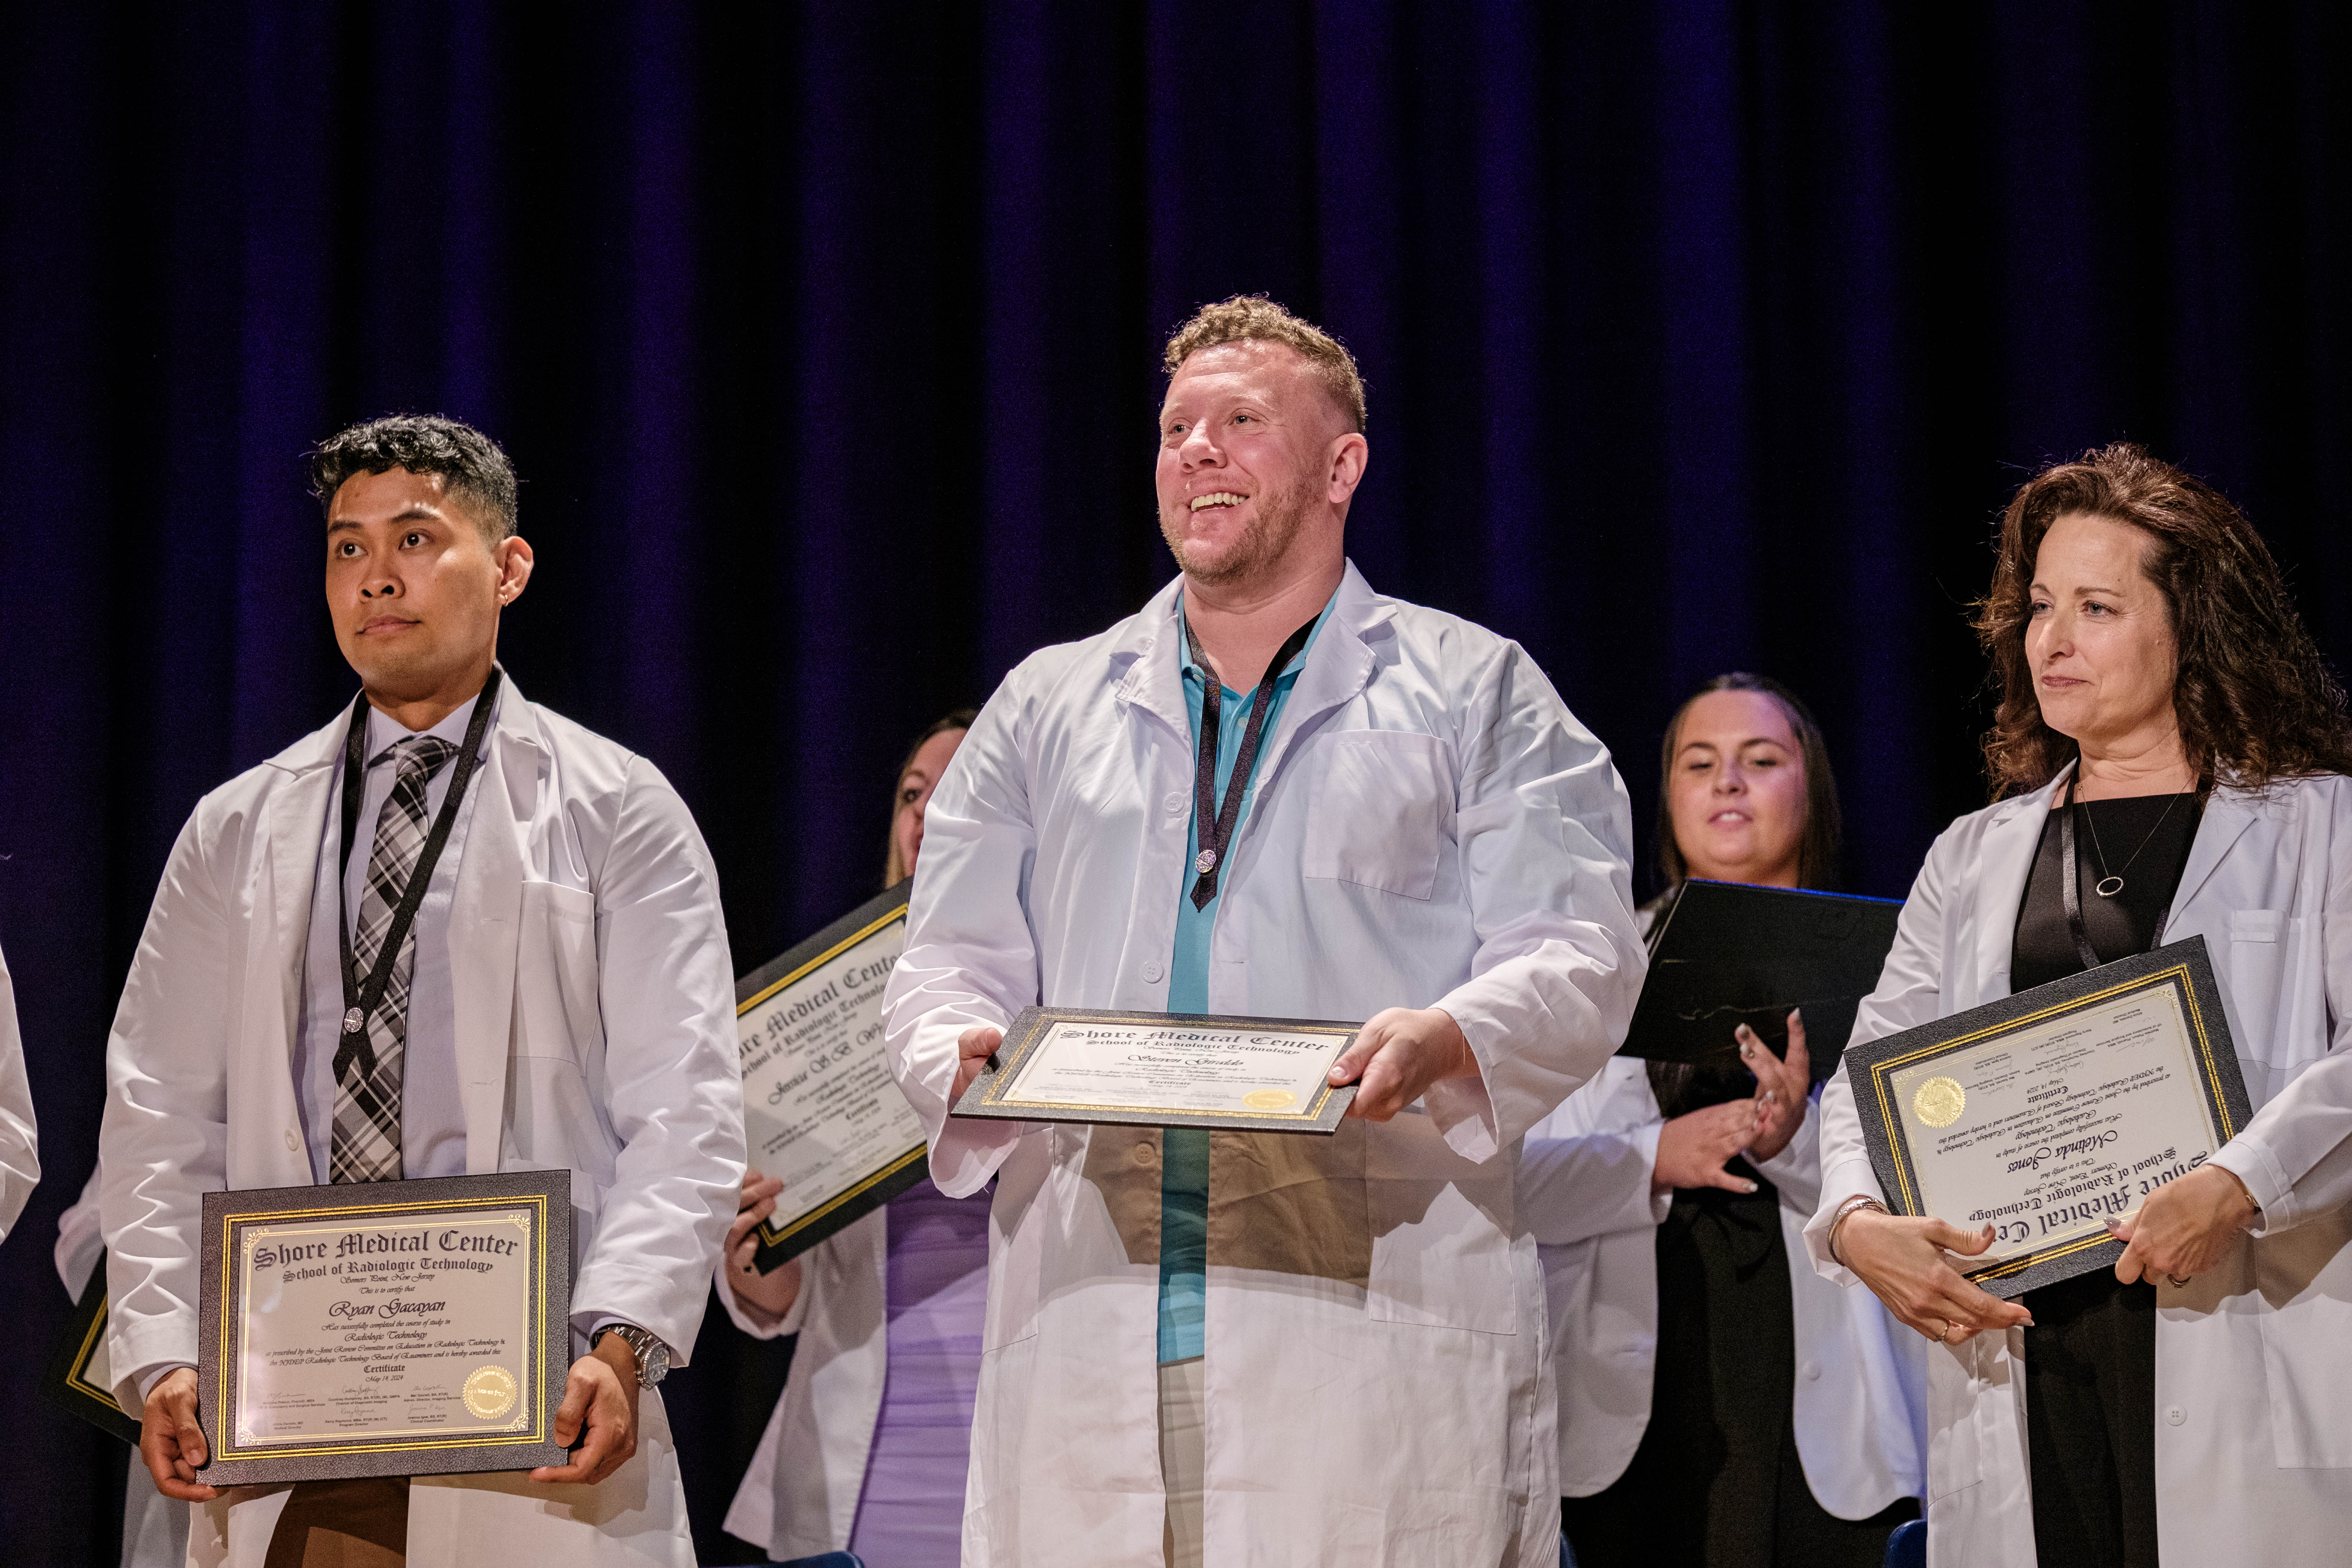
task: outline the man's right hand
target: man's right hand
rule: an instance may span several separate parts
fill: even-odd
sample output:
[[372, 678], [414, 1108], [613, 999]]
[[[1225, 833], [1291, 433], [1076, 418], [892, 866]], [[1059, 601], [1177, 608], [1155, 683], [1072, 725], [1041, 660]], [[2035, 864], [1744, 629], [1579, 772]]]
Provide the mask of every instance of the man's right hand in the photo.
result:
[[218, 1495], [216, 1489], [196, 1482], [198, 1468], [209, 1461], [208, 1448], [197, 1421], [198, 1381], [194, 1368], [180, 1366], [158, 1380], [151, 1390], [142, 1408], [140, 1452], [163, 1496], [192, 1502], [210, 1501]]
[[1666, 1121], [1661, 1128], [1653, 1173], [1652, 1192], [1714, 1187], [1744, 1194], [1755, 1192], [1756, 1183], [1731, 1173], [1724, 1167], [1754, 1140], [1759, 1127], [1759, 1101], [1750, 1098], [1708, 1106]]
[[1002, 1044], [1003, 1031], [992, 1026], [976, 1026], [962, 1031], [958, 1039], [959, 1059], [950, 1104], [960, 1101], [964, 1093], [985, 1068], [989, 1059]]
[[2020, 1303], [1997, 1299], [1964, 1279], [1947, 1258], [1947, 1251], [1971, 1258], [1983, 1252], [1995, 1239], [1990, 1225], [1970, 1233], [1939, 1219], [1899, 1216], [1862, 1208], [1843, 1218], [1835, 1234], [1837, 1258], [1873, 1290], [1897, 1319], [1931, 1340], [1956, 1345], [1978, 1332], [2032, 1325], [2031, 1314]]

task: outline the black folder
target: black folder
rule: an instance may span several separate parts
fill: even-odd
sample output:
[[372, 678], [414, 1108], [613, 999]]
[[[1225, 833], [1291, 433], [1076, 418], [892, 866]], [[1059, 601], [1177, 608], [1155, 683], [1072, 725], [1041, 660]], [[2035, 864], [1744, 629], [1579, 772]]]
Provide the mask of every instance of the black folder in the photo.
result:
[[1694, 879], [1687, 882], [1654, 923], [1649, 939], [1649, 973], [1621, 1055], [1706, 1066], [1738, 1067], [1735, 1027], [1745, 1022], [1776, 1052], [1785, 1055], [1787, 1013], [1800, 1008], [1807, 1037], [1811, 1076], [1817, 1082], [1833, 1072], [1862, 998], [1874, 990], [1895, 936], [1899, 900]]

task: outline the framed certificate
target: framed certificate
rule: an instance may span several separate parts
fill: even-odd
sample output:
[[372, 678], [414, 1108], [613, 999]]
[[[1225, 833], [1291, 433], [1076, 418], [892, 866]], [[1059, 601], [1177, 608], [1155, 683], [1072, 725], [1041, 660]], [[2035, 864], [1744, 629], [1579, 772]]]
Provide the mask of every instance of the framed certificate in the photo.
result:
[[738, 1032], [743, 1082], [748, 1162], [752, 1168], [783, 1183], [775, 1211], [759, 1226], [755, 1262], [763, 1273], [772, 1270], [913, 1186], [926, 1173], [927, 1139], [920, 1121], [897, 1087], [883, 1050], [882, 994], [905, 942], [910, 879], [870, 900], [738, 983]]
[[136, 1447], [141, 1424], [123, 1412], [114, 1400], [112, 1373], [106, 1351], [107, 1295], [106, 1259], [102, 1252], [63, 1332], [54, 1347], [40, 1385], [43, 1395], [52, 1404]]
[[1330, 1087], [1327, 1073], [1358, 1035], [1360, 1025], [1334, 1022], [1028, 1007], [1014, 1018], [997, 1054], [952, 1110], [954, 1116], [1329, 1134], [1337, 1130], [1357, 1086]]
[[2006, 1298], [2113, 1263], [2124, 1250], [2104, 1222], [2136, 1208], [2158, 1186], [2200, 1166], [2249, 1120], [2249, 1103], [2202, 936], [2092, 969], [1845, 1052], [1850, 1078], [1874, 1166], [1894, 1213], [1939, 1217], [1960, 1227], [1995, 1226], [1994, 1245], [1962, 1272], [1989, 1293]]
[[205, 1194], [198, 1415], [213, 1457], [200, 1476], [207, 1486], [515, 1469], [569, 1462], [551, 1428], [570, 1364], [571, 1173], [553, 1171]]

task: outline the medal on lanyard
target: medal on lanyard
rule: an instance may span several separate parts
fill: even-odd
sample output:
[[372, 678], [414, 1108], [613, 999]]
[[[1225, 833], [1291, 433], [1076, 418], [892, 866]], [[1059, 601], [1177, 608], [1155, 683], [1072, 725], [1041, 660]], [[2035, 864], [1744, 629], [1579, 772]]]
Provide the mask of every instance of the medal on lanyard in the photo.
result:
[[405, 886], [373, 968], [363, 981], [357, 975], [344, 889], [360, 816], [369, 706], [364, 690], [355, 701], [345, 748], [341, 805], [341, 846], [337, 879], [341, 968], [346, 1011], [332, 1070], [339, 1082], [355, 1058], [365, 1076], [373, 1076], [377, 1059], [365, 1034], [366, 1018], [381, 1005], [402, 944], [415, 919], [472, 775], [501, 680], [502, 672], [495, 664], [476, 702], [447, 794]]
[[1214, 785], [1220, 731], [1222, 679], [1210, 666], [1186, 618], [1183, 626], [1192, 656], [1203, 673], [1204, 690], [1195, 784], [1195, 816], [1202, 844], [1192, 866], [1198, 876], [1190, 896], [1194, 908], [1199, 910], [1216, 896], [1221, 864], [1230, 843], [1277, 680], [1286, 666], [1305, 646], [1317, 622], [1313, 618], [1295, 631], [1274, 656], [1256, 689], [1247, 723], [1222, 805], [1216, 802]]

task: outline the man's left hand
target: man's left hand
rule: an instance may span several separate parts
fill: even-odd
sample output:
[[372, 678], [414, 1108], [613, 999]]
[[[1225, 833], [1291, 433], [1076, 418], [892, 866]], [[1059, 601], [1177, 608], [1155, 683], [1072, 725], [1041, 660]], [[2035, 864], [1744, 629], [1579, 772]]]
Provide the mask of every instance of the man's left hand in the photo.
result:
[[1330, 1070], [1329, 1080], [1335, 1086], [1358, 1081], [1360, 1089], [1346, 1115], [1385, 1122], [1422, 1097], [1430, 1086], [1443, 1079], [1478, 1076], [1480, 1069], [1465, 1035], [1451, 1015], [1440, 1008], [1389, 1008], [1370, 1017]]
[[578, 1443], [572, 1464], [561, 1467], [541, 1467], [529, 1473], [533, 1482], [595, 1484], [609, 1477], [633, 1456], [636, 1447], [639, 1392], [635, 1354], [625, 1340], [608, 1332], [599, 1338], [593, 1351], [573, 1363], [553, 1424], [554, 1438], [568, 1448]]
[[2124, 1283], [2165, 1277], [2183, 1282], [2220, 1263], [2259, 1211], [2250, 1193], [2233, 1172], [2210, 1163], [2156, 1189], [2137, 1211], [2106, 1222], [2110, 1232], [2129, 1245], [2115, 1265], [2116, 1276]]

